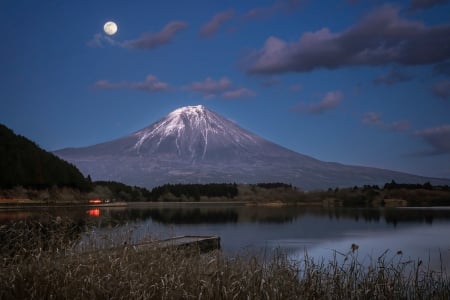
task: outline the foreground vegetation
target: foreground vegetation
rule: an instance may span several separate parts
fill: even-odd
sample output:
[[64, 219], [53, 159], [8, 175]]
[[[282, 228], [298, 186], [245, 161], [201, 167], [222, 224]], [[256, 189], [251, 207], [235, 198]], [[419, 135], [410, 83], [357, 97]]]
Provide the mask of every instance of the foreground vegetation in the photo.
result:
[[0, 226], [0, 255], [2, 261], [0, 275], [0, 299], [301, 299], [450, 299], [450, 280], [445, 270], [436, 271], [430, 270], [420, 262], [405, 261], [400, 253], [390, 256], [385, 254], [373, 259], [369, 266], [360, 262], [357, 256], [357, 245], [352, 245], [348, 253], [329, 261], [318, 261], [306, 256], [300, 261], [291, 261], [283, 252], [267, 256], [253, 255], [226, 256], [219, 252], [200, 255], [196, 249], [179, 250], [151, 247], [144, 251], [139, 251], [127, 242], [126, 236], [122, 241], [109, 243], [107, 248], [116, 243], [113, 251], [94, 243], [85, 245], [81, 254], [79, 245], [79, 228], [87, 224], [76, 224], [69, 219], [49, 217], [45, 219], [31, 219]]

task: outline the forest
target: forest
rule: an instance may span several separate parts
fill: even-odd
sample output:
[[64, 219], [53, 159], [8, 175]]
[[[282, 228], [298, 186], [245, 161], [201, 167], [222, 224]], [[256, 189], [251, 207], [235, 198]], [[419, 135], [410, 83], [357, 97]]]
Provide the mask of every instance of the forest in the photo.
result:
[[81, 172], [73, 165], [42, 149], [33, 142], [23, 136], [17, 135], [11, 130], [0, 123], [0, 188], [5, 189], [21, 186], [25, 188], [40, 189], [49, 188], [54, 186], [61, 187], [68, 187], [78, 189], [82, 191], [87, 191], [92, 187], [89, 178], [85, 178]]

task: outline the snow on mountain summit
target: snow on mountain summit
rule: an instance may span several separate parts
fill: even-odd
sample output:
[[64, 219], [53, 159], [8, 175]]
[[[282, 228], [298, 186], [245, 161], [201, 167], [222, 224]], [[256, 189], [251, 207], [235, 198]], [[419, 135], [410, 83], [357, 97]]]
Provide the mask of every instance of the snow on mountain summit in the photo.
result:
[[215, 147], [219, 144], [238, 147], [245, 148], [245, 144], [257, 142], [258, 138], [242, 129], [232, 122], [207, 109], [201, 105], [178, 108], [159, 121], [146, 128], [145, 128], [133, 134], [138, 138], [133, 148], [141, 154], [146, 144], [151, 144], [152, 148], [151, 152], [155, 152], [162, 147], [166, 152], [170, 152], [170, 144], [175, 147], [178, 156], [188, 156], [192, 158], [201, 156], [201, 160], [204, 158], [208, 148]]
[[208, 110], [202, 105], [197, 105], [195, 106], [187, 106], [179, 108], [168, 114], [171, 115], [177, 115], [184, 114], [193, 115], [197, 115], [197, 116], [205, 113]]
[[176, 109], [170, 113], [160, 121], [156, 123], [157, 127], [153, 125], [137, 132], [134, 134], [140, 138], [134, 147], [139, 148], [146, 139], [158, 135], [165, 137], [175, 134], [178, 135], [182, 134], [186, 127], [196, 128], [200, 129], [206, 125], [207, 119], [207, 110], [201, 105], [196, 106], [188, 106]]

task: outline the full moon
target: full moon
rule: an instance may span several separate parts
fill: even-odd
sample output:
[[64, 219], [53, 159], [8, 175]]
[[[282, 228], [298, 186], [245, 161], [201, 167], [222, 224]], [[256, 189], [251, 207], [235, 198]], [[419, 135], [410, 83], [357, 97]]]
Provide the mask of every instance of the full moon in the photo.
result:
[[103, 28], [104, 28], [105, 33], [109, 35], [114, 35], [117, 31], [118, 28], [116, 23], [112, 21], [109, 21], [105, 23]]

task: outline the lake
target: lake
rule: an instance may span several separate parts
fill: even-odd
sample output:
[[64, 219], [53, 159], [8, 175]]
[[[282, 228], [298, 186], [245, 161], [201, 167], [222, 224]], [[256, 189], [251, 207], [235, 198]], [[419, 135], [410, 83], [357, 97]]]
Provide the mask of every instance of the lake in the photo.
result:
[[269, 252], [275, 249], [280, 249], [295, 259], [302, 259], [306, 250], [309, 257], [320, 260], [332, 258], [335, 249], [340, 257], [349, 252], [352, 244], [359, 245], [358, 256], [361, 260], [376, 259], [388, 249], [386, 257], [398, 257], [397, 252], [401, 251], [402, 259], [422, 260], [433, 268], [438, 268], [442, 265], [450, 271], [450, 207], [368, 208], [354, 208], [311, 206], [254, 206], [241, 203], [233, 204], [196, 203], [192, 204], [145, 204], [135, 203], [125, 207], [60, 207], [0, 210], [0, 223], [13, 219], [21, 219], [36, 215], [49, 213], [53, 215], [67, 216], [76, 220], [84, 220], [95, 226], [88, 234], [84, 234], [84, 243], [88, 238], [106, 241], [124, 237], [135, 243], [150, 235], [155, 238], [163, 238], [182, 235], [220, 235], [223, 252], [231, 254], [253, 252], [260, 253]]

